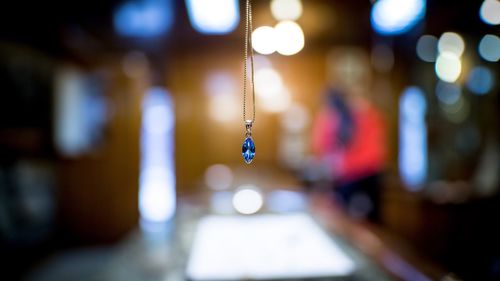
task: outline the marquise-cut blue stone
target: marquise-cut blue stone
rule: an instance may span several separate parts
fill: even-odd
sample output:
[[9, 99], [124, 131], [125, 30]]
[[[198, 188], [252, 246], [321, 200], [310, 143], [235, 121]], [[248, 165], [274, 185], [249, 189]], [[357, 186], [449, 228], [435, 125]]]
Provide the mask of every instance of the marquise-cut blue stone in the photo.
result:
[[244, 160], [247, 164], [251, 163], [255, 155], [255, 145], [253, 140], [251, 137], [247, 137], [244, 141], [242, 147], [242, 153]]

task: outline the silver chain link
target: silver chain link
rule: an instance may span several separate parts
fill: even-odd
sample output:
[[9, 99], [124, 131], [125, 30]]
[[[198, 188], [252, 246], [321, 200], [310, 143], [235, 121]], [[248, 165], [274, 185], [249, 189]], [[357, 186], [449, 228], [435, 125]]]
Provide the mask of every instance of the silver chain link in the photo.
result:
[[[255, 122], [255, 104], [254, 69], [254, 55], [253, 51], [251, 34], [253, 29], [252, 24], [252, 13], [251, 0], [246, 0], [246, 12], [245, 31], [244, 64], [243, 87], [243, 120], [245, 124], [249, 123], [251, 124]], [[252, 109], [253, 114], [251, 119], [246, 119], [247, 87], [247, 66], [248, 56], [250, 52], [250, 70], [252, 98]]]

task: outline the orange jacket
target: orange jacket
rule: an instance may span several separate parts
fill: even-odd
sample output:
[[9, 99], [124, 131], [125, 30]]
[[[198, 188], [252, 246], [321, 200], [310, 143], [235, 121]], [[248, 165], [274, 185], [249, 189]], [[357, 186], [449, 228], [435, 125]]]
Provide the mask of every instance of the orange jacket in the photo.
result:
[[323, 158], [327, 159], [331, 166], [334, 177], [341, 182], [347, 182], [356, 180], [382, 171], [385, 167], [387, 156], [386, 128], [384, 120], [380, 113], [372, 106], [368, 103], [364, 101], [360, 101], [352, 108], [353, 128], [353, 135], [348, 144], [344, 145], [338, 141], [338, 135], [340, 127], [340, 118], [338, 113], [334, 109], [330, 108], [325, 109], [318, 114], [313, 129], [312, 143], [315, 154]]

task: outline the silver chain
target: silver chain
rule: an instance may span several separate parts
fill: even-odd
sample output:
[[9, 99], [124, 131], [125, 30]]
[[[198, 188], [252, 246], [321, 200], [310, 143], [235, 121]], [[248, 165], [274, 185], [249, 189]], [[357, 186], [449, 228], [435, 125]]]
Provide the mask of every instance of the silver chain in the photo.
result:
[[[252, 13], [251, 0], [246, 0], [246, 14], [245, 31], [244, 64], [243, 87], [243, 120], [246, 124], [250, 123], [251, 124], [255, 122], [255, 104], [254, 69], [254, 55], [253, 51], [251, 34], [253, 29], [252, 24]], [[250, 52], [250, 70], [252, 98], [252, 119], [246, 119], [247, 87], [247, 66], [248, 56]]]

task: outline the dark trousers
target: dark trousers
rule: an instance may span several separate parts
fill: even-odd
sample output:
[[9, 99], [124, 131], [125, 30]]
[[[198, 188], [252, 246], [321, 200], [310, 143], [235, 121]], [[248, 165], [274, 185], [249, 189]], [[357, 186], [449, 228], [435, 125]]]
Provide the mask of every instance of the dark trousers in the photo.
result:
[[380, 208], [381, 178], [382, 176], [380, 172], [376, 174], [370, 175], [356, 180], [335, 185], [334, 190], [336, 197], [344, 207], [349, 214], [358, 218], [366, 218], [374, 222], [380, 222]]

